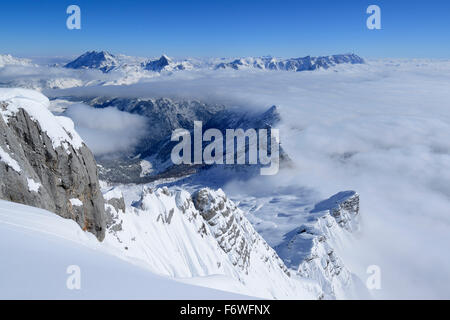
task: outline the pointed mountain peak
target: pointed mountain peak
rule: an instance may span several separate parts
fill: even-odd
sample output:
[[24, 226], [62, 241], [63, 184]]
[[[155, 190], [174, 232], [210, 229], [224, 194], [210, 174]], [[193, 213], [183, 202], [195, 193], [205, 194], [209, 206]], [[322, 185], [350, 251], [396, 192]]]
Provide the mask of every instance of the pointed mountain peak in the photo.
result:
[[88, 51], [73, 61], [65, 65], [66, 68], [77, 69], [98, 69], [105, 73], [106, 73], [117, 67], [118, 63], [115, 56], [106, 51]]
[[172, 59], [166, 55], [164, 53], [160, 58], [159, 60], [162, 61], [164, 61], [168, 63], [172, 62]]
[[172, 64], [172, 61], [167, 55], [163, 54], [159, 59], [155, 60], [148, 61], [148, 62], [144, 64], [144, 68], [147, 70], [151, 71], [160, 72], [167, 67]]
[[281, 120], [280, 109], [278, 106], [275, 105], [271, 107], [266, 111], [262, 114], [262, 119], [264, 123], [272, 126], [273, 125], [274, 125]]

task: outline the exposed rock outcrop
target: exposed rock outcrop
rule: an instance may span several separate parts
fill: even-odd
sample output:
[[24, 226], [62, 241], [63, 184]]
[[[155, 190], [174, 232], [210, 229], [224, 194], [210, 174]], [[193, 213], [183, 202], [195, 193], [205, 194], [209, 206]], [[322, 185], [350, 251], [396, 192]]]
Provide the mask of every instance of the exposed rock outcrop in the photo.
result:
[[118, 216], [125, 213], [126, 209], [124, 198], [122, 192], [114, 188], [109, 189], [102, 193], [105, 200], [106, 227], [111, 233], [115, 233], [118, 231], [122, 230], [122, 221]]
[[192, 197], [195, 207], [200, 213], [203, 218], [208, 224], [210, 229], [223, 251], [229, 255], [233, 264], [248, 273], [252, 253], [256, 252], [260, 255], [260, 259], [266, 262], [270, 261], [268, 267], [275, 265], [281, 270], [289, 276], [289, 272], [285, 265], [275, 252], [254, 229], [250, 223], [244, 216], [241, 210], [230, 200], [226, 196], [222, 190], [215, 191], [205, 188], [194, 193]]
[[91, 152], [73, 129], [73, 124], [70, 119], [62, 117], [55, 117], [45, 108], [48, 101], [44, 96], [34, 91], [15, 89], [0, 89], [0, 110], [0, 198], [6, 200], [24, 204], [48, 210], [57, 214], [62, 217], [74, 220], [86, 231], [92, 232], [101, 241], [105, 236], [105, 222], [104, 201], [100, 191], [96, 163]]

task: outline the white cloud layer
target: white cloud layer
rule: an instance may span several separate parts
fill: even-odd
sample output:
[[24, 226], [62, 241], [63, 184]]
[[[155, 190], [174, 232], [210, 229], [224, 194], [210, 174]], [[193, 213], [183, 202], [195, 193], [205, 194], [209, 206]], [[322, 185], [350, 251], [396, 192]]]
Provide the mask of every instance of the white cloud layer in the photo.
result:
[[165, 78], [152, 79], [127, 87], [82, 88], [65, 90], [63, 94], [86, 94], [130, 96], [168, 96], [197, 98], [208, 101], [235, 105], [267, 108], [274, 104], [280, 106], [284, 121], [280, 128], [281, 139], [284, 147], [297, 165], [297, 173], [278, 176], [278, 184], [298, 184], [318, 190], [323, 198], [342, 190], [354, 189], [361, 195], [361, 209], [364, 220], [363, 234], [351, 251], [345, 253], [353, 268], [364, 279], [368, 278], [365, 272], [368, 265], [380, 265], [382, 274], [382, 290], [373, 293], [380, 298], [450, 298], [450, 140], [450, 61], [402, 60], [388, 61], [371, 61], [368, 65], [340, 66], [332, 70], [302, 73], [229, 71], [219, 72], [181, 72]]
[[147, 122], [144, 117], [120, 111], [115, 108], [96, 109], [83, 104], [73, 104], [66, 110], [65, 115], [71, 118], [74, 122], [77, 131], [96, 156], [112, 155], [119, 153], [124, 153], [128, 152], [139, 143], [139, 141], [146, 133]]

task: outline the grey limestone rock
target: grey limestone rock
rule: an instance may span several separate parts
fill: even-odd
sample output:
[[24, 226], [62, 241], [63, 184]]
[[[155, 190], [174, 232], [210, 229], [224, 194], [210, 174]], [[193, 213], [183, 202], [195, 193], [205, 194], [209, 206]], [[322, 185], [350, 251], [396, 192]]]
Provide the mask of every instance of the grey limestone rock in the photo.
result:
[[[69, 144], [55, 148], [50, 138], [37, 121], [33, 120], [24, 109], [19, 109], [19, 111], [8, 118], [7, 122], [0, 116], [0, 147], [6, 157], [10, 157], [21, 168], [15, 171], [6, 161], [0, 161], [0, 198], [6, 200], [41, 208], [55, 213], [64, 218], [72, 219], [78, 223], [83, 230], [93, 233], [99, 240], [103, 240], [105, 233], [105, 220], [104, 201], [99, 186], [97, 167], [91, 151], [84, 145], [78, 149]], [[7, 104], [3, 103], [1, 108], [7, 108]], [[56, 121], [54, 125], [59, 125]]]

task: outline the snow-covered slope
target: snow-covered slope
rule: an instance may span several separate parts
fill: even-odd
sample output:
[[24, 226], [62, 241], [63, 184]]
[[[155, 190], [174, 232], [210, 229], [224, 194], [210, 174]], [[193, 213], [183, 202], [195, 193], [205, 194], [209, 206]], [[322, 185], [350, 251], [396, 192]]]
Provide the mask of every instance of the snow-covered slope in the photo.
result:
[[317, 204], [310, 212], [307, 219], [298, 227], [284, 235], [283, 240], [275, 249], [288, 266], [296, 270], [304, 277], [316, 279], [324, 292], [332, 296], [342, 297], [350, 295], [360, 283], [356, 283], [349, 269], [341, 259], [339, 250], [351, 245], [349, 232], [359, 229], [359, 195], [352, 191], [346, 191], [338, 194]]
[[[153, 274], [137, 263], [133, 264], [120, 259], [106, 249], [92, 234], [83, 232], [75, 222], [61, 218], [52, 213], [39, 209], [0, 200], [0, 254], [3, 258], [0, 264], [0, 299], [202, 299], [239, 299], [243, 296], [185, 284]], [[66, 285], [77, 266], [80, 272], [80, 290], [70, 290]]]
[[[187, 192], [182, 190], [156, 189], [144, 188], [141, 199], [125, 210], [114, 210], [111, 204], [107, 204], [109, 212], [113, 212], [114, 221], [105, 239], [105, 244], [118, 249], [129, 259], [142, 261], [152, 272], [181, 279], [191, 283], [198, 283], [210, 287], [263, 298], [278, 299], [316, 299], [323, 296], [321, 289], [313, 279], [303, 278], [295, 274], [291, 274], [279, 257], [253, 228], [240, 211], [222, 192], [203, 189], [192, 196]], [[109, 193], [117, 191], [109, 190], [104, 197], [110, 199], [115, 197]]]

